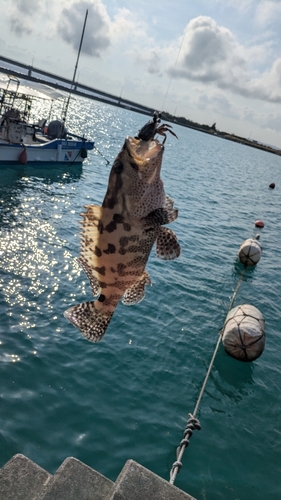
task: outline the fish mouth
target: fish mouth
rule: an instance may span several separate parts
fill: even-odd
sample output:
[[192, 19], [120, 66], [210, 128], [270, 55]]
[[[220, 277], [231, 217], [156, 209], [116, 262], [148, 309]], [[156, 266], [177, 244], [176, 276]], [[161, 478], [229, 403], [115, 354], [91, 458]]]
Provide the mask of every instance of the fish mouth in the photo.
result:
[[151, 160], [156, 158], [160, 154], [162, 155], [164, 151], [164, 146], [156, 139], [151, 140], [149, 141], [145, 141], [130, 137], [126, 137], [125, 144], [127, 149], [131, 156], [137, 157], [144, 160]]

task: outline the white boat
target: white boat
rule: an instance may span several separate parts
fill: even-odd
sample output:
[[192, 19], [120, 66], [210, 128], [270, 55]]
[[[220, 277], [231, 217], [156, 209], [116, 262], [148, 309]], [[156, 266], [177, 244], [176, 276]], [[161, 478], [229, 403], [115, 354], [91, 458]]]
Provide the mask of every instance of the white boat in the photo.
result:
[[[15, 77], [0, 76], [0, 164], [19, 163], [23, 164], [30, 163], [82, 163], [87, 156], [89, 150], [93, 150], [94, 142], [83, 137], [75, 135], [67, 130], [65, 126], [65, 113], [62, 120], [54, 120], [43, 117], [39, 117], [31, 122], [31, 117], [34, 112], [33, 105], [38, 108], [38, 99], [49, 100], [51, 109], [54, 100], [66, 99], [64, 94], [46, 85], [27, 82], [26, 86]], [[48, 110], [49, 118], [52, 110]], [[45, 104], [44, 103], [45, 113], [47, 113]]]

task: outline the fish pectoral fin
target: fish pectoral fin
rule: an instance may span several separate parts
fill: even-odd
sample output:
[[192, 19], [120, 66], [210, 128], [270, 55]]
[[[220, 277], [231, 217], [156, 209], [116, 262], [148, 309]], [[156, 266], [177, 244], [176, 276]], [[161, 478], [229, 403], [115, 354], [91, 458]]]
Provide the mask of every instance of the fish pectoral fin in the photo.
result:
[[81, 266], [90, 282], [92, 293], [94, 297], [98, 296], [101, 292], [101, 288], [98, 279], [94, 276], [93, 275], [90, 267], [87, 263], [86, 260], [81, 257], [77, 259], [78, 262]]
[[167, 195], [166, 194], [165, 201], [165, 208], [168, 210], [172, 210], [174, 207], [174, 200]]
[[150, 285], [152, 284], [149, 275], [145, 270], [144, 272], [139, 278], [131, 287], [126, 290], [124, 294], [122, 299], [122, 303], [125, 305], [133, 305], [138, 303], [143, 300], [143, 299], [145, 295], [145, 286], [149, 284]]
[[172, 206], [168, 206], [164, 208], [158, 208], [155, 210], [151, 212], [145, 217], [141, 219], [143, 223], [144, 229], [155, 228], [172, 222], [177, 218], [178, 214], [178, 210], [174, 209]]
[[165, 260], [172, 260], [180, 256], [181, 249], [178, 240], [174, 232], [170, 229], [165, 227], [160, 227], [157, 234], [156, 245], [156, 254], [158, 258]]
[[77, 328], [81, 331], [81, 332], [89, 341], [93, 342], [97, 342], [101, 340], [107, 328], [112, 317], [113, 313], [106, 311], [100, 310], [95, 307], [95, 302], [86, 302], [78, 304], [68, 309], [64, 312], [64, 316]]

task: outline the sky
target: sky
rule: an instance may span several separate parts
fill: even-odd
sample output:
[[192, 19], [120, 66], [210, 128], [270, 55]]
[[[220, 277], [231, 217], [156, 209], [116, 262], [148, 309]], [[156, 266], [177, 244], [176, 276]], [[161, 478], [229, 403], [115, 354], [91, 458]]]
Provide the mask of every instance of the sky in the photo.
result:
[[88, 15], [82, 50], [76, 77], [79, 82], [124, 98], [204, 124], [216, 124], [217, 129], [276, 146], [281, 147], [281, 0], [54, 0], [0, 0], [0, 55], [72, 79], [86, 11]]

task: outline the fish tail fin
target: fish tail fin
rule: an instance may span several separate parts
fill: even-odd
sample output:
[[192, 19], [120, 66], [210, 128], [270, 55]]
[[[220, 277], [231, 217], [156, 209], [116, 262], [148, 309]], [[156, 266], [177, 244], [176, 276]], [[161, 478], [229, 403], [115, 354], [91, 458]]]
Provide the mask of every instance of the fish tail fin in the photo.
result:
[[105, 333], [110, 321], [113, 314], [112, 312], [102, 310], [95, 308], [95, 301], [91, 301], [78, 304], [68, 309], [64, 312], [64, 316], [77, 328], [81, 331], [81, 332], [88, 340], [92, 342], [96, 342], [100, 341]]

